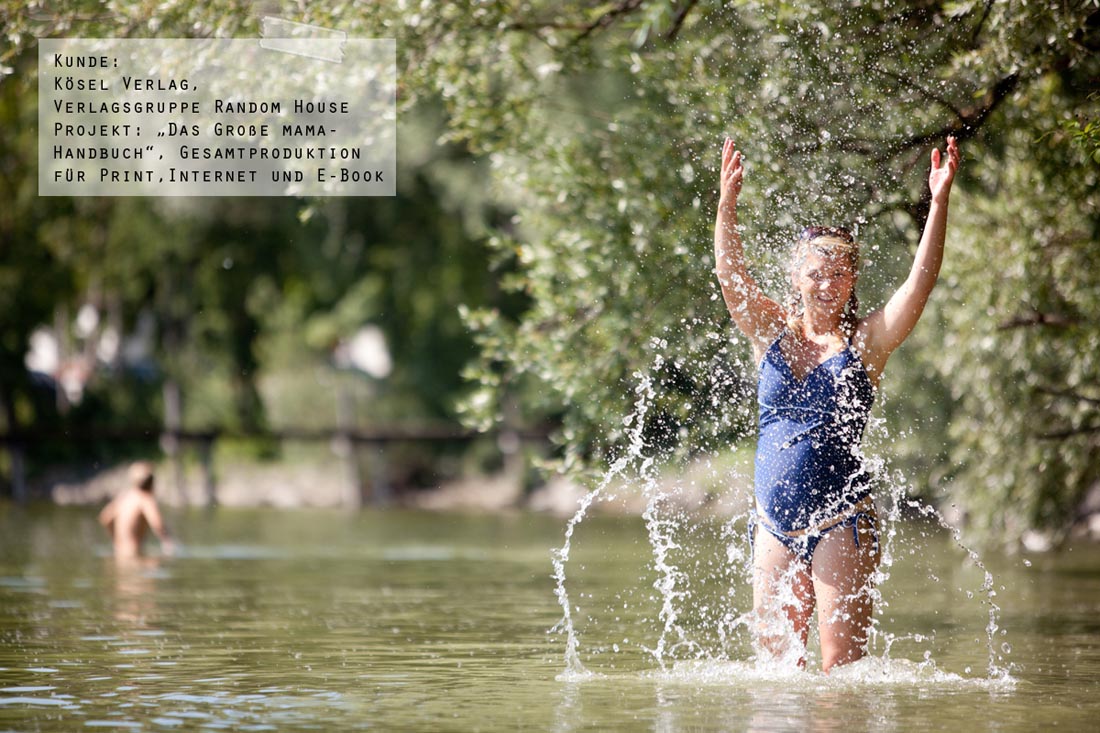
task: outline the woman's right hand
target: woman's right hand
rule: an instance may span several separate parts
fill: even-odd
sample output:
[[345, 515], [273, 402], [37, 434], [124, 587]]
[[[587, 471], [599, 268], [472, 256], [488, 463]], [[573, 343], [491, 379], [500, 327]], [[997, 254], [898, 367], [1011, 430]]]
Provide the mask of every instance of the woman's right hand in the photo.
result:
[[737, 199], [741, 191], [743, 174], [742, 159], [741, 153], [735, 149], [734, 143], [731, 139], [726, 138], [723, 146], [721, 174], [720, 179], [720, 205], [736, 207]]

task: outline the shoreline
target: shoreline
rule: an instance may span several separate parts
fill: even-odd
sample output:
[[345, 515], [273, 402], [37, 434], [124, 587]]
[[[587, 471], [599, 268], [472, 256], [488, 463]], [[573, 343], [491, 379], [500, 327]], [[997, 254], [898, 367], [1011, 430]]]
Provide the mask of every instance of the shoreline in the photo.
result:
[[[163, 506], [177, 509], [210, 506], [287, 509], [316, 508], [346, 509], [395, 507], [444, 512], [448, 511], [493, 513], [527, 511], [568, 519], [575, 514], [589, 489], [563, 476], [553, 476], [545, 483], [525, 493], [518, 471], [466, 476], [442, 482], [438, 486], [358, 498], [360, 503], [349, 503], [349, 485], [341, 461], [225, 462], [219, 465], [215, 502], [209, 502], [203, 485], [204, 477], [198, 465], [184, 465], [182, 490], [175, 485], [173, 465], [167, 461], [157, 462], [157, 499]], [[662, 507], [704, 515], [734, 516], [751, 510], [751, 475], [742, 463], [735, 460], [716, 469], [709, 460], [689, 464], [671, 476], [663, 476], [655, 480]], [[56, 468], [30, 482], [29, 501], [45, 501], [61, 506], [100, 506], [126, 485], [127, 462], [104, 468]], [[642, 516], [652, 494], [631, 485], [629, 477], [606, 487], [603, 498], [587, 509], [589, 513]], [[1100, 485], [1088, 493], [1079, 514], [1061, 539], [1100, 542]], [[1027, 531], [1020, 536], [1018, 545], [1024, 552], [1039, 553], [1056, 550], [1061, 541], [1053, 532]], [[965, 513], [947, 506], [939, 510], [947, 526], [961, 530], [968, 523]]]
[[[440, 511], [530, 511], [568, 518], [575, 513], [589, 489], [559, 474], [528, 492], [524, 490], [521, 472], [515, 470], [458, 477], [431, 487], [395, 492], [383, 489], [376, 498], [369, 489], [356, 502], [341, 461], [302, 461], [263, 463], [240, 461], [219, 463], [214, 500], [209, 502], [200, 466], [185, 464], [179, 481], [169, 460], [156, 463], [156, 496], [162, 506], [176, 508], [211, 506], [239, 507], [310, 508], [401, 507]], [[709, 462], [689, 465], [673, 479], [657, 479], [662, 504], [688, 511], [713, 514], [733, 514], [749, 510], [752, 485], [741, 472], [728, 472], [725, 489], [718, 489]], [[105, 503], [126, 485], [127, 462], [103, 468], [66, 467], [49, 470], [29, 484], [29, 499], [64, 506], [93, 506]], [[613, 500], [600, 500], [589, 510], [598, 513], [641, 515], [646, 509], [648, 497], [626, 477], [605, 488], [604, 496]]]

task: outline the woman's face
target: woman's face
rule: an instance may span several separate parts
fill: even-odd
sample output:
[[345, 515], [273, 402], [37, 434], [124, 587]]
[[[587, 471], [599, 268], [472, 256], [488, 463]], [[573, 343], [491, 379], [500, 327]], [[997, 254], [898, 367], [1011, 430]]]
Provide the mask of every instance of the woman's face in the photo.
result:
[[801, 295], [804, 307], [821, 315], [841, 315], [855, 287], [856, 276], [849, 259], [844, 253], [823, 251], [810, 247], [805, 257], [801, 259], [792, 275], [794, 285]]

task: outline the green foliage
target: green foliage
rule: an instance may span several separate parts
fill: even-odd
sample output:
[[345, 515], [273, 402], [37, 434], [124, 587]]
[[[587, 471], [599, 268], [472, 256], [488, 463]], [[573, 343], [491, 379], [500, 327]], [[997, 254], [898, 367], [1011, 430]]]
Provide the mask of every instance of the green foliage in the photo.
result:
[[1093, 162], [1100, 164], [1100, 93], [1092, 93], [1088, 98], [1090, 109], [1088, 114], [1082, 111], [1078, 113], [1075, 119], [1063, 122], [1063, 129], [1071, 136], [1074, 143], [1080, 147], [1092, 158]]
[[[257, 16], [252, 5], [179, 2], [103, 6], [73, 2], [26, 9], [10, 3], [1, 5], [8, 42], [0, 62], [12, 72], [0, 79], [0, 113], [4, 122], [2, 192], [11, 204], [0, 211], [0, 304], [6, 306], [0, 316], [0, 403], [11, 408], [0, 430], [60, 426], [79, 434], [90, 428], [154, 426], [161, 420], [160, 381], [171, 378], [182, 386], [184, 429], [262, 430], [267, 427], [329, 428], [336, 424], [337, 393], [350, 395], [359, 424], [430, 422], [454, 418], [455, 400], [465, 388], [460, 369], [475, 354], [472, 338], [458, 315], [459, 305], [493, 306], [506, 315], [522, 309], [523, 297], [502, 294], [494, 279], [485, 277], [488, 255], [482, 241], [504, 218], [480, 183], [484, 165], [461, 146], [436, 143], [442, 132], [439, 111], [427, 95], [403, 111], [399, 143], [399, 195], [391, 199], [336, 199], [310, 202], [267, 199], [39, 198], [36, 189], [36, 36], [126, 36], [255, 35]], [[81, 406], [59, 415], [53, 397], [30, 383], [23, 362], [30, 332], [39, 325], [65, 324], [84, 302], [94, 303], [127, 334], [146, 316], [155, 323], [155, 372], [139, 377], [102, 364]], [[334, 366], [332, 349], [368, 322], [383, 329], [395, 366], [392, 376], [376, 384]], [[40, 458], [78, 458], [78, 452]]]
[[[377, 207], [360, 219], [318, 206], [317, 226], [346, 233], [306, 252], [298, 240], [273, 249], [286, 261], [245, 267], [261, 275], [242, 293], [201, 294], [219, 307], [201, 318], [200, 332], [235, 341], [235, 365], [251, 363], [240, 342], [259, 323], [261, 353], [300, 332], [314, 357], [358, 317], [385, 319], [409, 360], [456, 334], [441, 313], [461, 302], [482, 354], [466, 371], [478, 384], [463, 407], [472, 422], [488, 425], [519, 395], [528, 421], [555, 419], [569, 464], [595, 466], [624, 447], [626, 416], [639, 395], [652, 402], [645, 427], [650, 446], [680, 454], [719, 449], [751, 432], [753, 369], [724, 312], [713, 275], [711, 239], [719, 149], [727, 134], [748, 154], [741, 218], [751, 266], [769, 291], [781, 294], [790, 236], [805, 223], [855, 223], [868, 257], [859, 286], [865, 307], [880, 304], [908, 268], [926, 209], [928, 151], [948, 134], [959, 136], [965, 156], [953, 203], [944, 276], [921, 326], [890, 364], [883, 394], [891, 432], [917, 490], [962, 501], [978, 524], [1011, 539], [1028, 527], [1065, 528], [1082, 493], [1096, 480], [1097, 318], [1094, 246], [1099, 229], [1095, 80], [1100, 77], [1100, 12], [1093, 1], [801, 2], [467, 0], [448, 3], [395, 2], [369, 6], [275, 3], [264, 10], [364, 37], [397, 37], [403, 118], [424, 100], [441, 99], [449, 124], [443, 138], [483, 155], [476, 173], [449, 187], [433, 176], [429, 196], [454, 196], [467, 232], [492, 222], [488, 284], [473, 275], [486, 262], [457, 255], [460, 239], [444, 220], [430, 224], [442, 250], [401, 251], [414, 217], [406, 207]], [[82, 3], [48, 14], [14, 14], [8, 37], [16, 49], [37, 35], [76, 34], [82, 22], [100, 35], [254, 34], [256, 17], [240, 7], [174, 1], [90, 21]], [[86, 212], [51, 211], [13, 190], [32, 222], [56, 222], [50, 241], [93, 239]], [[68, 297], [84, 287], [71, 251], [56, 246], [37, 256]], [[169, 236], [165, 258], [177, 272], [217, 264], [221, 249], [175, 251]], [[441, 252], [462, 262], [424, 279], [422, 252]], [[431, 366], [407, 374], [406, 394], [431, 384]], [[507, 219], [484, 212], [486, 195], [519, 213]], [[28, 293], [24, 307], [48, 311], [51, 299]], [[223, 231], [217, 247], [248, 241], [240, 232]], [[198, 283], [234, 289], [211, 269]], [[18, 50], [8, 50], [1, 63], [22, 63]], [[5, 232], [29, 226], [21, 216]]]
[[[1057, 266], [1042, 280], [1031, 275], [1051, 239], [1076, 243], [1064, 254], [1086, 273], [1099, 212], [1089, 190], [1093, 176], [1065, 133], [1096, 84], [1100, 13], [1093, 3], [835, 3], [450, 3], [430, 14], [411, 11], [341, 20], [398, 36], [407, 92], [442, 94], [455, 137], [491, 154], [494, 186], [520, 213], [492, 241], [498, 260], [519, 266], [505, 285], [530, 297], [533, 305], [518, 324], [477, 309], [467, 314], [484, 354], [470, 373], [483, 386], [469, 405], [472, 415], [491, 420], [499, 393], [523, 389], [530, 409], [562, 416], [562, 442], [591, 464], [621, 448], [635, 388], [654, 391], [647, 432], [658, 447], [683, 453], [716, 448], [751, 429], [751, 365], [727, 326], [711, 273], [711, 238], [719, 146], [731, 135], [748, 156], [742, 223], [754, 268], [773, 293], [784, 288], [783, 263], [791, 235], [805, 222], [857, 223], [869, 259], [860, 288], [864, 304], [880, 304], [908, 267], [926, 209], [927, 151], [950, 133], [961, 138], [965, 158], [951, 224], [944, 284], [916, 339], [891, 362], [886, 389], [887, 412], [907, 466], [924, 470], [913, 479], [920, 492], [944, 491], [947, 480], [981, 524], [1011, 537], [1030, 526], [1063, 526], [1092, 477], [1094, 432], [1061, 439], [1046, 435], [1043, 422], [1082, 426], [1097, 378], [1091, 355], [1096, 321], [1087, 317], [1095, 283]], [[1063, 342], [1046, 328], [988, 329], [978, 338], [975, 325], [1010, 322], [1026, 298], [1060, 298], [1081, 317]], [[924, 406], [943, 422], [914, 432], [905, 423]], [[1043, 155], [1025, 155], [1026, 147], [1050, 132]], [[992, 288], [1004, 298], [985, 302], [971, 295]], [[1074, 391], [1085, 399], [1055, 398], [1041, 390]]]
[[[1100, 170], [1082, 151], [1052, 137], [1037, 145], [1027, 126], [1001, 119], [1003, 153], [999, 156], [982, 155], [971, 162], [975, 186], [960, 196], [952, 216], [959, 223], [942, 277], [949, 288], [932, 304], [934, 314], [946, 322], [938, 368], [958, 404], [949, 430], [951, 459], [962, 468], [952, 493], [973, 512], [975, 523], [1002, 536], [1015, 536], [1034, 526], [1061, 535], [1075, 517], [1074, 513], [1086, 490], [1100, 480], [1100, 360], [1100, 271], [1097, 267], [1096, 244], [1100, 228]], [[1003, 114], [1027, 116], [1029, 107], [1047, 105], [1052, 89]]]

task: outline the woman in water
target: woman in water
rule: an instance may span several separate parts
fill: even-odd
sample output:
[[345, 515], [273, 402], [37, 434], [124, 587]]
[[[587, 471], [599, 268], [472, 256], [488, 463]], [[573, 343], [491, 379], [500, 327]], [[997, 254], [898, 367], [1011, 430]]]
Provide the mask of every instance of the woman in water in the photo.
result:
[[[960, 160], [955, 138], [948, 136], [946, 158], [933, 149], [929, 179], [931, 205], [915, 259], [906, 281], [882, 308], [860, 318], [856, 293], [859, 259], [858, 243], [847, 230], [837, 227], [807, 227], [795, 244], [790, 273], [791, 292], [782, 304], [766, 296], [746, 268], [737, 223], [736, 205], [743, 179], [742, 156], [729, 138], [724, 142], [715, 238], [716, 271], [728, 310], [739, 329], [750, 339], [758, 367], [759, 435], [755, 462], [755, 511], [753, 517], [753, 589], [758, 645], [763, 653], [785, 659], [793, 650], [802, 664], [811, 615], [816, 603], [823, 671], [863, 657], [872, 618], [872, 579], [879, 559], [877, 523], [868, 474], [861, 459], [860, 442], [877, 386], [889, 357], [915, 327], [935, 284], [942, 260], [950, 189]], [[792, 628], [802, 646], [790, 648]]]

